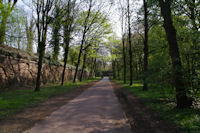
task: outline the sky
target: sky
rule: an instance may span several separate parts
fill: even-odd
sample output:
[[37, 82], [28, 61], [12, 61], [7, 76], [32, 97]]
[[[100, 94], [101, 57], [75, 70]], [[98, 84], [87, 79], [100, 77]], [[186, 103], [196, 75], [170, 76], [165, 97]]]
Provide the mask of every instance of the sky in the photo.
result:
[[[120, 39], [122, 35], [121, 24], [121, 11], [119, 9], [119, 1], [121, 0], [94, 0], [95, 4], [98, 4], [98, 2], [106, 2], [108, 4], [107, 6], [104, 6], [103, 11], [106, 14], [104, 15], [108, 15], [108, 17], [112, 26], [113, 31], [116, 36], [116, 38], [118, 38]], [[33, 8], [31, 0], [19, 0], [17, 4], [17, 7], [21, 8], [26, 12], [28, 20], [32, 18], [32, 13], [33, 15], [31, 7], [32, 8]], [[132, 13], [131, 14], [132, 20], [134, 20], [137, 15], [137, 13], [136, 13], [140, 6], [141, 8], [142, 4], [142, 0], [130, 0], [130, 5]], [[37, 43], [35, 39], [34, 48], [33, 47], [35, 53], [37, 49]], [[114, 3], [110, 8], [109, 4], [110, 1], [114, 1]], [[46, 51], [51, 51], [51, 48], [49, 47], [47, 47]], [[126, 0], [122, 0], [120, 1], [124, 1], [126, 2]], [[63, 53], [63, 49], [62, 52], [60, 53]], [[126, 7], [126, 3], [125, 4]], [[115, 37], [114, 35], [113, 37]]]
[[[121, 24], [122, 26], [121, 22], [122, 18], [121, 20], [121, 12], [119, 8], [119, 4], [118, 0], [115, 1], [117, 1], [113, 7], [113, 10], [110, 12], [112, 12], [110, 18], [111, 22], [113, 25], [113, 29], [117, 36], [117, 37], [121, 37], [122, 35], [122, 29]], [[131, 19], [134, 20], [135, 20], [137, 16], [137, 12], [138, 10], [142, 5], [142, 0], [135, 0], [131, 2], [131, 0], [130, 1], [130, 7], [132, 7], [131, 10]]]
[[[117, 8], [119, 8], [119, 4], [118, 0], [113, 0], [115, 4], [111, 7], [113, 8], [106, 9], [109, 14], [109, 18], [110, 22], [112, 25], [112, 26], [114, 33], [118, 36], [116, 37], [121, 37], [122, 34], [121, 25], [120, 10]], [[32, 12], [31, 8], [30, 3], [31, 0], [19, 0], [19, 3], [18, 1], [17, 6], [24, 9], [24, 11], [26, 11], [28, 15], [28, 17], [31, 17]], [[132, 15], [133, 19], [136, 17], [136, 10], [140, 7], [142, 6], [142, 0], [134, 0], [134, 3], [131, 3], [131, 0], [130, 0], [130, 4], [134, 7], [135, 10], [133, 11], [131, 17]]]

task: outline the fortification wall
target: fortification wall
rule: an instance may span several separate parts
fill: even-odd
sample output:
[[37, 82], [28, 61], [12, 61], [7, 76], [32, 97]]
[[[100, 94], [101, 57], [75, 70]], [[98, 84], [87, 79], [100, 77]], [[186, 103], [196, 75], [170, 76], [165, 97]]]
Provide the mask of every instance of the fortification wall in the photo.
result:
[[[37, 71], [37, 60], [38, 60], [37, 56], [31, 55], [23, 51], [18, 50], [10, 47], [0, 47], [0, 88], [12, 88], [16, 86], [25, 86], [27, 85], [34, 86], [36, 81]], [[61, 77], [63, 69], [63, 65], [60, 63], [53, 63], [46, 59], [44, 59], [42, 70], [41, 79], [41, 85], [44, 85], [50, 83], [57, 83], [61, 81]], [[72, 80], [75, 72], [75, 67], [70, 65], [67, 65], [65, 75], [65, 81], [69, 81]], [[83, 78], [88, 78], [89, 74], [86, 70], [84, 73]], [[80, 73], [80, 69], [78, 74], [79, 75]]]

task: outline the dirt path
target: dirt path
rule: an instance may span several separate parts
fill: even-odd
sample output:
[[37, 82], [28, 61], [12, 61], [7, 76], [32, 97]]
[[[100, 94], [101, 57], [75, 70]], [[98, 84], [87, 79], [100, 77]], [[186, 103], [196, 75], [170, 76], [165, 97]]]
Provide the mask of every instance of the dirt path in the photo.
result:
[[[128, 91], [118, 84], [112, 82], [110, 83], [108, 79], [104, 79], [99, 82], [95, 82], [73, 89], [65, 94], [60, 95], [49, 99], [45, 102], [37, 106], [30, 108], [26, 109], [7, 118], [3, 120], [0, 120], [0, 133], [65, 133], [132, 133], [180, 133], [181, 131], [173, 125], [167, 122], [162, 119], [153, 111], [147, 107], [145, 105], [142, 99], [137, 98], [134, 94]], [[126, 117], [122, 110], [121, 107], [125, 111]], [[121, 104], [119, 106], [118, 100]], [[112, 93], [115, 92], [116, 96]], [[129, 124], [126, 124], [128, 120]], [[116, 95], [118, 99], [117, 101]]]
[[71, 89], [71, 90], [64, 94], [56, 96], [50, 98], [46, 101], [36, 106], [25, 109], [24, 110], [9, 116], [6, 118], [0, 120], [0, 133], [21, 133], [26, 130], [29, 129], [34, 126], [34, 124], [39, 122], [47, 118], [53, 112], [57, 110], [61, 107], [66, 104], [71, 100], [78, 96], [83, 92], [98, 82], [95, 81], [79, 87]]
[[79, 96], [71, 101], [70, 102], [51, 114], [48, 118], [36, 124], [32, 129], [25, 131], [25, 133], [131, 133], [130, 128], [125, 119], [124, 114], [121, 108], [115, 95], [112, 87], [110, 82], [107, 77], [105, 78], [84, 92]]

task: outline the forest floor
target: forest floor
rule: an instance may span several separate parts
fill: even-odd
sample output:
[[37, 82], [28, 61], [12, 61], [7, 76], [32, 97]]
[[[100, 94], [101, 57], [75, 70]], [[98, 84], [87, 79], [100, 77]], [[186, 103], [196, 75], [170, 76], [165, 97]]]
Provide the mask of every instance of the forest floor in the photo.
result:
[[7, 117], [0, 119], [0, 133], [21, 133], [26, 130], [32, 127], [36, 123], [43, 120], [48, 117], [51, 113], [57, 110], [62, 106], [66, 104], [71, 100], [78, 96], [83, 92], [98, 82], [95, 81], [93, 82], [91, 82], [85, 85], [82, 85], [78, 87], [72, 89], [63, 94], [55, 96], [54, 96], [50, 98], [38, 105], [32, 107], [26, 108], [23, 110], [8, 116], [9, 117]]
[[143, 100], [143, 99], [137, 97], [131, 92], [126, 89], [125, 90], [122, 86], [115, 82], [112, 82], [112, 85], [114, 89], [115, 93], [118, 98], [119, 102], [121, 103], [122, 107], [126, 114], [126, 116], [131, 126], [131, 129], [133, 133], [180, 133], [181, 131], [180, 129], [168, 122], [159, 117], [157, 113], [156, 113], [151, 109], [146, 106]]

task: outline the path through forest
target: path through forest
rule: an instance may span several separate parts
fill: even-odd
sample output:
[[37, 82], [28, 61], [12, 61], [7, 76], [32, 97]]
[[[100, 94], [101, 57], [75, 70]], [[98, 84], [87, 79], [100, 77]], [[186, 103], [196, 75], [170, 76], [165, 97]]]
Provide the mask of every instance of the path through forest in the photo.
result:
[[61, 133], [116, 133], [130, 133], [130, 126], [126, 123], [126, 119], [124, 114], [118, 101], [115, 95], [111, 84], [108, 78], [104, 78], [104, 79], [98, 82], [98, 83], [91, 87], [76, 98], [63, 106], [59, 109], [51, 114], [48, 118], [38, 123], [32, 128], [29, 130], [25, 131], [25, 133], [56, 133], [54, 132]]

